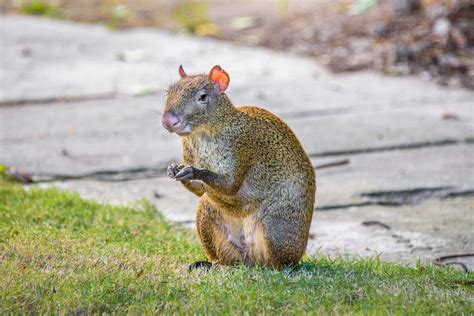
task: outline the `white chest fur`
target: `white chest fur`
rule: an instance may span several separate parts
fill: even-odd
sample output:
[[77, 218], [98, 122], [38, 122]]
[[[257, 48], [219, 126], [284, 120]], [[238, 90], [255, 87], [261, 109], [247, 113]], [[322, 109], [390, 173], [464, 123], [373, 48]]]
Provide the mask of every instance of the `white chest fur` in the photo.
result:
[[232, 151], [228, 143], [221, 139], [209, 138], [202, 137], [199, 141], [192, 141], [191, 143], [193, 154], [193, 164], [197, 167], [206, 169], [221, 174], [225, 174], [233, 169], [235, 162]]

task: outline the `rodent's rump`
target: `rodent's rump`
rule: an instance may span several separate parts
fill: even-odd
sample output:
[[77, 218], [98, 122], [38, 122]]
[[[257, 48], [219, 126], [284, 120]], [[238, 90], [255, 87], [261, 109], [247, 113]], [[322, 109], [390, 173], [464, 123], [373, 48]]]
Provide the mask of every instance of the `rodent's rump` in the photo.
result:
[[235, 108], [224, 92], [229, 84], [229, 75], [219, 66], [214, 66], [208, 75], [188, 76], [180, 65], [181, 80], [171, 86], [163, 117], [163, 126], [182, 137], [184, 165], [173, 164], [169, 166], [168, 173], [171, 178], [181, 182], [190, 191], [200, 197], [197, 213], [197, 229], [202, 243], [210, 260], [222, 264], [243, 263], [249, 265], [264, 265], [277, 268], [298, 263], [306, 247], [315, 199], [315, 173], [310, 160], [293, 132], [281, 119], [266, 110], [256, 107]]

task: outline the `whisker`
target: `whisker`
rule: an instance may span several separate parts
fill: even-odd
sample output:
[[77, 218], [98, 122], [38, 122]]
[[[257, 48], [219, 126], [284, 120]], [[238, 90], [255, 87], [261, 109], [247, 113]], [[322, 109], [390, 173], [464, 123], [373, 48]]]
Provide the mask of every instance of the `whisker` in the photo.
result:
[[156, 115], [161, 116], [163, 113], [163, 111], [155, 109], [150, 109], [148, 112], [154, 115]]

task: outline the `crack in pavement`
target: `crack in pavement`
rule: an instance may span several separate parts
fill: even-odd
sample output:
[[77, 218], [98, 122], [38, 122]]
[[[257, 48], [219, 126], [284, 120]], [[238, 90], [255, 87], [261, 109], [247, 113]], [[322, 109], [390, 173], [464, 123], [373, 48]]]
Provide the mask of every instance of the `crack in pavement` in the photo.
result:
[[32, 174], [31, 177], [35, 183], [50, 182], [59, 181], [82, 180], [86, 179], [107, 182], [115, 182], [135, 180], [141, 179], [161, 177], [166, 170], [166, 167], [136, 167], [134, 168], [116, 170], [103, 170], [87, 173], [75, 175], [44, 173]]
[[356, 112], [353, 107], [338, 107], [340, 108], [326, 109], [318, 109], [314, 110], [296, 111], [279, 113], [278, 116], [284, 119], [293, 119], [313, 117], [329, 116], [336, 115], [352, 113]]
[[455, 192], [453, 187], [440, 186], [438, 187], [424, 187], [405, 190], [388, 190], [384, 191], [362, 192], [359, 196], [366, 199], [370, 202], [381, 205], [399, 206], [411, 204], [417, 204], [426, 199], [432, 197], [439, 197], [441, 198], [445, 196], [449, 193]]
[[467, 144], [469, 145], [474, 144], [474, 138], [466, 138], [461, 140], [453, 139], [443, 139], [439, 140], [422, 142], [412, 143], [393, 145], [374, 147], [361, 148], [344, 150], [330, 151], [323, 152], [319, 153], [310, 153], [309, 156], [313, 158], [320, 157], [338, 156], [347, 155], [354, 155], [370, 153], [391, 151], [400, 150], [408, 150], [431, 147], [438, 147], [450, 145], [454, 145]]
[[[76, 175], [44, 173], [33, 174], [29, 175], [33, 182], [38, 183], [44, 182], [65, 181], [86, 179], [107, 182], [115, 182], [135, 180], [152, 178], [163, 177], [163, 173], [167, 170], [168, 163], [165, 167], [140, 167], [116, 170], [104, 170]], [[318, 165], [314, 168], [321, 169], [341, 166], [349, 164], [349, 159], [344, 159], [342, 160], [338, 160]]]
[[0, 101], [0, 107], [24, 106], [25, 105], [39, 105], [61, 103], [67, 103], [89, 101], [102, 100], [106, 100], [113, 99], [117, 97], [117, 92], [108, 92], [106, 93], [83, 95], [58, 96], [56, 97], [35, 98], [25, 99], [3, 100]]
[[[352, 114], [365, 114], [365, 112], [361, 112], [361, 108], [368, 110], [370, 110], [370, 114], [397, 111], [404, 111], [412, 107], [413, 103], [427, 103], [427, 106], [436, 106], [445, 104], [447, 100], [427, 100], [422, 102], [420, 101], [415, 102], [413, 101], [398, 103], [396, 107], [391, 105], [380, 107], [376, 104], [351, 104], [351, 106], [321, 109], [305, 110], [286, 112], [276, 112], [277, 115], [285, 119], [303, 119], [311, 117], [315, 117]], [[462, 103], [468, 103], [472, 102], [472, 98], [458, 98], [457, 102]]]
[[358, 196], [362, 198], [362, 202], [343, 204], [337, 204], [315, 207], [314, 211], [327, 211], [339, 209], [345, 209], [353, 207], [382, 206], [397, 207], [419, 204], [424, 201], [430, 199], [440, 199], [440, 200], [457, 198], [462, 197], [470, 197], [474, 196], [474, 189], [466, 189], [462, 190], [452, 187], [443, 187], [425, 187], [397, 190], [390, 190], [367, 192], [361, 192]]

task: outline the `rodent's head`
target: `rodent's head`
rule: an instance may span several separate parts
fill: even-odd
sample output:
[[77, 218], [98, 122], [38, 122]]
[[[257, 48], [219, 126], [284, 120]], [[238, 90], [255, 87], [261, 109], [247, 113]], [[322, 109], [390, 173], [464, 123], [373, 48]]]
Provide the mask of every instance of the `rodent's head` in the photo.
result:
[[168, 90], [168, 96], [164, 112], [162, 118], [162, 125], [170, 132], [174, 132], [181, 136], [189, 135], [199, 127], [211, 122], [217, 115], [223, 106], [223, 102], [217, 102], [225, 97], [224, 92], [228, 86], [230, 79], [228, 75], [220, 66], [216, 65], [211, 70], [208, 75], [198, 75], [188, 76], [181, 65], [179, 68], [179, 73], [181, 78], [178, 82], [171, 85]]

